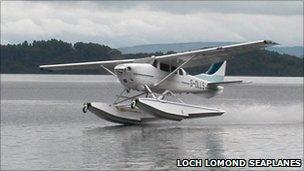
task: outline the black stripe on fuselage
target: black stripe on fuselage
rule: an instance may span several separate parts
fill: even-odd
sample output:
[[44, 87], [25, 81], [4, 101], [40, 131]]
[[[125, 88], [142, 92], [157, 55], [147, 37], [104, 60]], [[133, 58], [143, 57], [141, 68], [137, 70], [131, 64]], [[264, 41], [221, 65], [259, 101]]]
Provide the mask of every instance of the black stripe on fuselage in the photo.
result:
[[181, 83], [185, 84], [190, 85], [190, 83], [182, 81]]

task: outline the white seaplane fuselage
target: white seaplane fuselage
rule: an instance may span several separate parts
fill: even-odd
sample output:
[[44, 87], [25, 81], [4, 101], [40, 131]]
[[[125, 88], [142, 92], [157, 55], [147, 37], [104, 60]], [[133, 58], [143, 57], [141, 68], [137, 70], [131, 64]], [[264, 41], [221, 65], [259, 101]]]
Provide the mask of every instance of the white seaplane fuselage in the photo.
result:
[[129, 89], [140, 91], [146, 91], [145, 85], [149, 86], [154, 92], [162, 92], [165, 90], [170, 90], [176, 93], [212, 93], [213, 95], [217, 94], [223, 90], [223, 87], [219, 86], [213, 87], [211, 88], [207, 86], [208, 81], [198, 78], [198, 77], [187, 74], [184, 69], [180, 69], [173, 75], [160, 84], [158, 86], [154, 87], [155, 84], [159, 82], [170, 73], [170, 68], [168, 71], [164, 71], [159, 68], [159, 66], [154, 66], [150, 64], [142, 63], [128, 63], [124, 64], [117, 65], [114, 69], [115, 74], [116, 73], [119, 80], [123, 86]]

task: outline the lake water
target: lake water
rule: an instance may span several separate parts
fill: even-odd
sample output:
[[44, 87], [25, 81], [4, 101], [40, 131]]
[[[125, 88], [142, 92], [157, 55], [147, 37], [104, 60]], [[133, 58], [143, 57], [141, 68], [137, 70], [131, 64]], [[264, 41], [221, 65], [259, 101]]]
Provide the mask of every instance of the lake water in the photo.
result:
[[[226, 111], [223, 116], [211, 118], [203, 118], [178, 122], [170, 121], [161, 121], [139, 126], [123, 126], [102, 120], [89, 112], [85, 114], [82, 113], [82, 106], [83, 102], [99, 101], [111, 103], [123, 88], [116, 79], [111, 76], [57, 75], [5, 75], [1, 74], [1, 170], [8, 169], [71, 169], [76, 170], [91, 169], [96, 170], [119, 169], [176, 169], [176, 158], [199, 158], [203, 159], [218, 158], [242, 158], [246, 159], [257, 158], [292, 158], [303, 159], [303, 78], [245, 77], [228, 77], [228, 80], [234, 80], [241, 79], [253, 81], [251, 85], [237, 85], [225, 87], [223, 94], [211, 99], [205, 99], [196, 95], [182, 95], [183, 100], [193, 104], [220, 108]], [[302, 170], [303, 168], [294, 168]]]

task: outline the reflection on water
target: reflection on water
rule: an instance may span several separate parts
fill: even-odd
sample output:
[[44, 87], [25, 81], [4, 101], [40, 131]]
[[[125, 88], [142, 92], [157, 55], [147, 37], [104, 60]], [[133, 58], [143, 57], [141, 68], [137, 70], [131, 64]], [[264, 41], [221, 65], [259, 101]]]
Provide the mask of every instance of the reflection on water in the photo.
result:
[[145, 169], [162, 168], [160, 169], [171, 168], [175, 168], [176, 158], [223, 158], [223, 154], [224, 150], [222, 144], [222, 139], [218, 136], [222, 133], [222, 128], [173, 126], [168, 126], [165, 124], [152, 124], [139, 127], [137, 126], [119, 126], [99, 127], [83, 131], [84, 135], [82, 143], [82, 152], [84, 160], [83, 162], [84, 168], [90, 168], [90, 164], [94, 163], [98, 163], [104, 167], [113, 168], [113, 162], [116, 168]]
[[[272, 84], [272, 78], [263, 78], [256, 84], [244, 86], [237, 86], [225, 87], [224, 94], [212, 99], [207, 100], [195, 95], [182, 96], [186, 102], [223, 109], [227, 111], [222, 117], [188, 120], [180, 122], [166, 121], [155, 122], [140, 126], [123, 126], [104, 121], [89, 113], [83, 114], [81, 110], [83, 102], [96, 101], [111, 102], [116, 94], [120, 92], [122, 88], [119, 83], [102, 76], [46, 76], [28, 75], [24, 81], [22, 75], [11, 75], [1, 81], [1, 169], [91, 169], [95, 170], [104, 169], [176, 169], [176, 159], [191, 158], [293, 158], [303, 158], [303, 82], [298, 78], [291, 78], [273, 79], [276, 84]], [[244, 78], [248, 81], [252, 78]]]

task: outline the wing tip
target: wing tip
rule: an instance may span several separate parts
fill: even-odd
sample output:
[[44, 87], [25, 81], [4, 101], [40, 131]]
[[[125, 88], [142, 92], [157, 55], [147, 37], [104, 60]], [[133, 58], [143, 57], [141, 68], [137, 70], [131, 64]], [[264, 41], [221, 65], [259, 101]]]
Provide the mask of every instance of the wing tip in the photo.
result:
[[47, 71], [52, 72], [53, 70], [47, 68], [43, 65], [39, 66], [38, 65], [38, 69], [42, 71]]
[[264, 40], [263, 42], [267, 45], [273, 45], [271, 46], [277, 45], [281, 45], [279, 43], [269, 40]]

